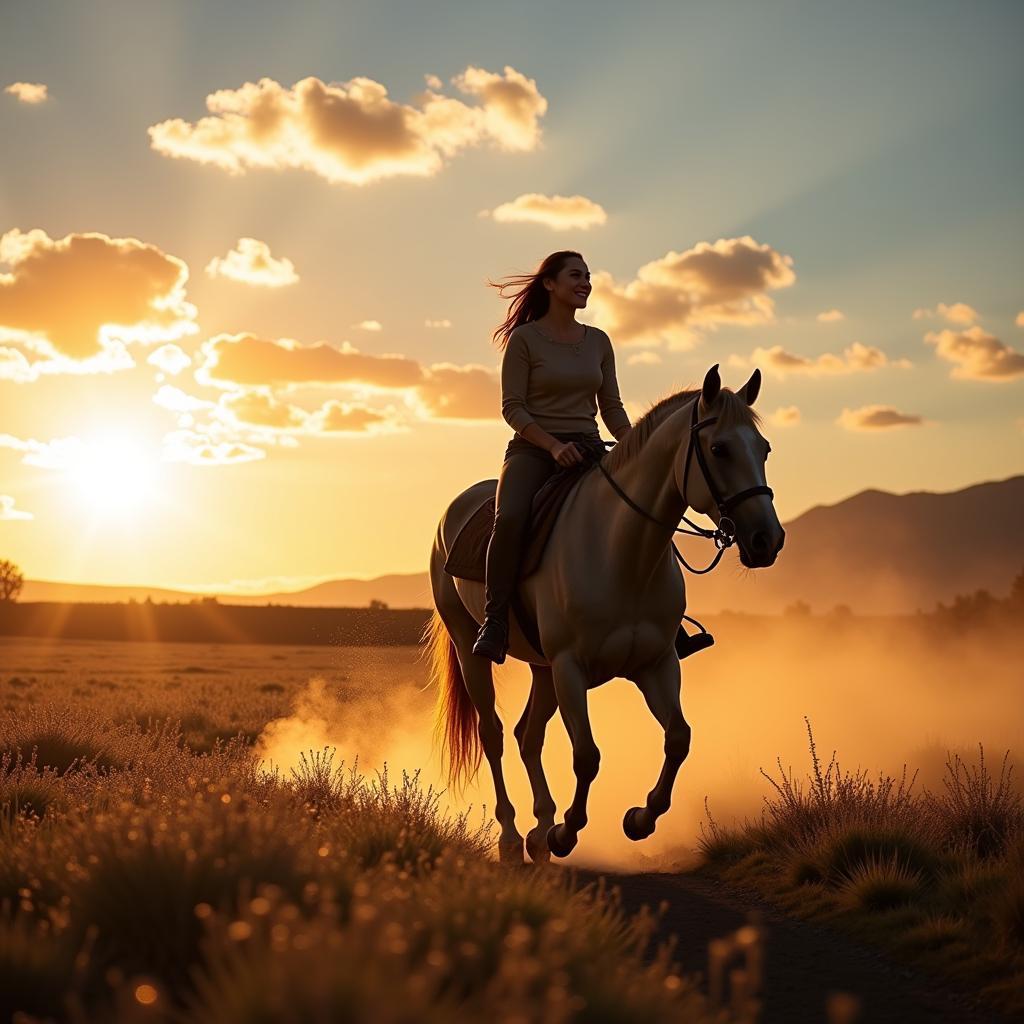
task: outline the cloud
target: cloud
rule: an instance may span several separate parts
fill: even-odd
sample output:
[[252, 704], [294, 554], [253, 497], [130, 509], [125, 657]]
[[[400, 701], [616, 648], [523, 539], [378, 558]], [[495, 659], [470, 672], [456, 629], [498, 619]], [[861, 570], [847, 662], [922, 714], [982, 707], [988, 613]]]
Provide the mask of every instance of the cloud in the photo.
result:
[[848, 430], [861, 431], [881, 430], [909, 426], [919, 426], [925, 423], [920, 415], [902, 413], [891, 407], [879, 405], [871, 405], [852, 410], [844, 408], [836, 422]]
[[801, 421], [801, 414], [798, 406], [790, 406], [780, 406], [769, 417], [770, 422], [775, 426], [784, 427], [795, 426]]
[[156, 404], [168, 410], [181, 413], [188, 412], [194, 412], [213, 408], [215, 403], [190, 395], [176, 387], [166, 384], [161, 386], [153, 396], [152, 401]]
[[345, 342], [340, 349], [324, 343], [304, 346], [290, 339], [266, 340], [247, 333], [234, 335], [220, 334], [206, 341], [200, 348], [204, 361], [195, 375], [200, 383], [223, 387], [248, 386], [289, 386], [315, 384], [358, 384], [375, 388], [395, 389], [413, 387], [423, 379], [423, 371], [417, 361], [401, 356], [363, 354]]
[[205, 269], [208, 276], [227, 278], [257, 287], [278, 288], [298, 283], [299, 277], [290, 258], [274, 258], [266, 242], [248, 237], [239, 238], [236, 247], [224, 256], [212, 259]]
[[5, 87], [5, 92], [15, 96], [19, 101], [29, 104], [38, 104], [44, 102], [48, 97], [48, 86], [42, 83], [15, 82]]
[[892, 360], [878, 348], [855, 342], [843, 350], [841, 355], [825, 353], [813, 358], [789, 352], [779, 345], [768, 348], [756, 347], [747, 359], [736, 356], [730, 358], [730, 364], [738, 366], [759, 366], [779, 376], [784, 376], [789, 373], [801, 373], [811, 376], [842, 374], [871, 370], [885, 366], [908, 368], [911, 364], [906, 360]]
[[182, 462], [194, 465], [226, 465], [263, 459], [266, 454], [265, 450], [237, 441], [218, 441], [207, 434], [187, 429], [179, 429], [165, 434], [163, 441], [163, 457], [166, 462]]
[[445, 159], [465, 148], [489, 142], [506, 151], [534, 150], [540, 139], [539, 119], [547, 112], [547, 102], [533, 81], [507, 65], [501, 75], [471, 66], [451, 80], [457, 91], [478, 101], [473, 104], [439, 93], [440, 83], [428, 77], [426, 89], [410, 105], [393, 101], [383, 84], [362, 75], [341, 83], [326, 83], [316, 77], [306, 77], [289, 88], [268, 77], [206, 96], [208, 115], [193, 124], [177, 117], [148, 128], [152, 148], [165, 155], [215, 166], [237, 176], [253, 168], [306, 170], [333, 184], [363, 185], [398, 175], [433, 176], [441, 170]]
[[1024, 311], [1022, 311], [1017, 314], [1015, 321], [1016, 326], [1024, 327]]
[[178, 346], [173, 344], [165, 344], [151, 353], [146, 362], [156, 367], [162, 372], [174, 377], [191, 365], [191, 357]]
[[1024, 356], [977, 325], [961, 332], [947, 329], [937, 332], [927, 332], [924, 341], [935, 346], [936, 352], [940, 358], [958, 365], [951, 371], [950, 376], [959, 379], [1006, 381], [1024, 375]]
[[31, 438], [23, 439], [7, 434], [0, 434], [0, 448], [9, 448], [23, 453], [21, 463], [47, 469], [62, 470], [80, 464], [84, 445], [80, 438], [72, 436], [54, 439], [48, 442], [42, 442]]
[[448, 363], [438, 363], [430, 366], [425, 379], [416, 389], [417, 397], [426, 414], [439, 419], [490, 420], [497, 418], [500, 411], [500, 388], [497, 373], [483, 366], [470, 364], [462, 366]]
[[105, 369], [122, 357], [124, 343], [173, 341], [196, 331], [196, 308], [184, 299], [188, 270], [184, 262], [134, 238], [112, 238], [100, 233], [70, 234], [57, 241], [38, 228], [25, 233], [15, 228], [0, 237], [0, 262], [10, 265], [12, 272], [0, 275], [0, 330], [13, 332], [57, 360], [83, 361], [96, 356], [107, 356], [94, 371]]
[[939, 316], [954, 324], [963, 325], [971, 324], [980, 318], [980, 314], [972, 307], [966, 303], [958, 302], [951, 304], [946, 304], [940, 302], [934, 310], [927, 308], [920, 308], [913, 311], [913, 319], [926, 319]]
[[31, 520], [35, 517], [29, 512], [15, 508], [15, 499], [11, 496], [0, 494], [0, 521]]
[[371, 319], [364, 320], [355, 325], [357, 328], [368, 331], [375, 332], [379, 332], [383, 329], [382, 325], [379, 321]]
[[453, 322], [449, 319], [426, 319], [424, 323], [427, 328], [450, 328]]
[[774, 302], [765, 292], [788, 286], [795, 281], [791, 258], [747, 236], [708, 242], [702, 242], [680, 254], [673, 251], [640, 267], [632, 281], [618, 285], [607, 271], [592, 275], [593, 290], [590, 303], [595, 321], [621, 344], [667, 344], [674, 349], [692, 348], [700, 338], [701, 331], [725, 324], [763, 324], [774, 320]]
[[662, 363], [662, 356], [657, 352], [650, 350], [645, 350], [627, 356], [627, 365], [657, 365]]
[[827, 323], [845, 320], [845, 314], [838, 309], [834, 308], [817, 314], [816, 319], [818, 322]]
[[367, 433], [373, 428], [388, 423], [390, 417], [386, 414], [362, 405], [345, 403], [335, 400], [329, 400], [315, 413], [310, 417], [317, 432], [330, 433]]
[[545, 225], [555, 230], [585, 229], [598, 225], [603, 225], [607, 219], [606, 213], [600, 205], [581, 195], [565, 196], [547, 196], [537, 193], [526, 193], [491, 210], [482, 210], [480, 216], [489, 216], [499, 223], [535, 223]]
[[259, 390], [228, 393], [221, 397], [219, 404], [237, 422], [282, 429], [287, 428], [297, 428], [304, 425], [307, 414], [301, 409], [293, 405], [279, 401], [267, 392]]

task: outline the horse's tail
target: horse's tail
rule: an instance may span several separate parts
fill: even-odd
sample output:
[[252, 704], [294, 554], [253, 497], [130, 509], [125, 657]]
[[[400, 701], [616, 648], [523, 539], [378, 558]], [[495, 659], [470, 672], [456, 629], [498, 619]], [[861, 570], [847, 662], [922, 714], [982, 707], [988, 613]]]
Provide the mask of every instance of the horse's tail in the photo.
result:
[[478, 714], [467, 689], [457, 657], [455, 645], [439, 613], [435, 610], [424, 630], [423, 641], [427, 644], [430, 663], [430, 681], [438, 687], [437, 709], [435, 727], [435, 742], [440, 742], [442, 763], [450, 785], [459, 790], [474, 778], [480, 766], [482, 750], [478, 729]]

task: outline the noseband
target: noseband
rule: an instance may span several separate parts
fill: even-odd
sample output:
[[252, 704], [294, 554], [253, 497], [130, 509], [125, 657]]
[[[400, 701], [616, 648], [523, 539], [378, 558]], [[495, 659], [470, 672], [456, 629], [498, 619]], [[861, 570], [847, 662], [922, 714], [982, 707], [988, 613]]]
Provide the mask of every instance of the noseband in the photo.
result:
[[698, 421], [697, 417], [700, 401], [700, 396], [694, 401], [687, 447], [683, 468], [683, 494], [684, 510], [689, 507], [686, 491], [692, 455], [696, 452], [697, 460], [705, 482], [719, 512], [719, 523], [713, 531], [691, 522], [683, 513], [681, 521], [686, 523], [689, 529], [659, 520], [633, 501], [612, 478], [601, 460], [597, 465], [613, 489], [630, 507], [648, 519], [674, 532], [707, 538], [714, 541], [717, 551], [711, 563], [705, 569], [697, 569], [689, 565], [672, 541], [671, 545], [674, 556], [686, 569], [695, 574], [705, 574], [715, 568], [726, 550], [736, 542], [736, 526], [729, 513], [748, 498], [760, 495], [774, 496], [772, 489], [765, 485], [753, 486], [724, 499], [714, 480], [699, 441], [699, 431], [716, 422], [718, 417], [711, 417]]

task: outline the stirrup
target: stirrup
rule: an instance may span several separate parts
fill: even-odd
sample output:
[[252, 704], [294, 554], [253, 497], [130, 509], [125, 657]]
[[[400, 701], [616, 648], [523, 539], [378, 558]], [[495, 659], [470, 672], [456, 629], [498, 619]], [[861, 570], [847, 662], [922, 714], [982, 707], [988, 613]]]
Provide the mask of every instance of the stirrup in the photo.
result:
[[677, 656], [680, 660], [713, 646], [715, 641], [712, 635], [706, 631], [690, 636], [680, 625], [675, 638], [674, 645]]

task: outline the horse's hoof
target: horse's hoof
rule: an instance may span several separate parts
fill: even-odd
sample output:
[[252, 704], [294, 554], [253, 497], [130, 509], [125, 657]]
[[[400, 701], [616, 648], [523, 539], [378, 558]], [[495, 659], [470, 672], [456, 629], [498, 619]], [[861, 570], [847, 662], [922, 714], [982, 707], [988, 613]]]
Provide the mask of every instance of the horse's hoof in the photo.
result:
[[534, 829], [529, 832], [526, 839], [526, 851], [532, 862], [537, 864], [550, 862], [551, 851], [547, 845], [546, 832], [539, 829]]
[[521, 839], [518, 842], [499, 844], [498, 848], [499, 856], [499, 862], [504, 865], [520, 865], [524, 864], [523, 843]]
[[626, 813], [623, 820], [623, 829], [626, 836], [633, 841], [638, 841], [648, 838], [655, 830], [655, 819], [646, 808], [632, 807]]
[[577, 843], [577, 837], [569, 833], [564, 825], [554, 825], [547, 831], [547, 844], [552, 854], [560, 858], [565, 857], [573, 850]]

